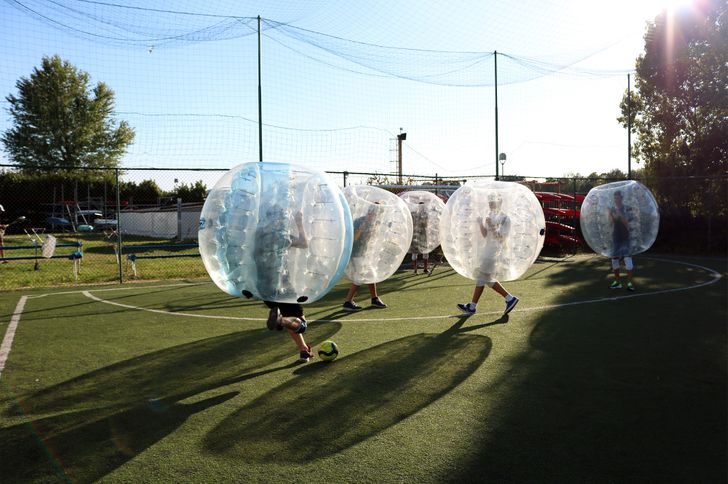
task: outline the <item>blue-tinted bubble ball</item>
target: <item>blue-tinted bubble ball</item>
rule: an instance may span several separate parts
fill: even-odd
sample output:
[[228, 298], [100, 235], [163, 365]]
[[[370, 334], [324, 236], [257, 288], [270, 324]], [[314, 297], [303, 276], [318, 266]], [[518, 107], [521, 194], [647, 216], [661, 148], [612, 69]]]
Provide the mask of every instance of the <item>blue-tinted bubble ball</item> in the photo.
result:
[[412, 216], [413, 222], [413, 234], [409, 252], [423, 254], [427, 254], [433, 251], [440, 243], [440, 220], [445, 208], [445, 202], [434, 193], [422, 190], [416, 190], [400, 193], [399, 195], [406, 203]]
[[218, 287], [232, 296], [255, 297], [264, 300], [289, 303], [310, 303], [324, 296], [342, 275], [350, 256], [352, 240], [352, 223], [351, 214], [342, 193], [326, 174], [297, 165], [261, 162], [239, 165], [224, 174], [209, 193], [202, 210], [198, 235], [200, 253], [207, 272]]
[[393, 274], [399, 267], [410, 246], [412, 238], [412, 218], [405, 202], [395, 194], [374, 186], [366, 185], [350, 185], [344, 189], [344, 195], [349, 205], [353, 221], [353, 242], [350, 260], [344, 274], [353, 282], [360, 285], [383, 281]]
[[442, 217], [440, 234], [443, 253], [454, 270], [463, 276], [474, 280], [479, 284], [495, 281], [515, 280], [528, 270], [538, 256], [544, 244], [545, 220], [541, 205], [531, 190], [524, 186], [513, 182], [479, 181], [459, 187], [448, 200]]
[[580, 215], [580, 225], [583, 237], [592, 250], [607, 257], [620, 257], [636, 255], [649, 249], [656, 239], [659, 228], [659, 208], [655, 199], [650, 190], [637, 181], [628, 180], [604, 184], [590, 189], [582, 204]]

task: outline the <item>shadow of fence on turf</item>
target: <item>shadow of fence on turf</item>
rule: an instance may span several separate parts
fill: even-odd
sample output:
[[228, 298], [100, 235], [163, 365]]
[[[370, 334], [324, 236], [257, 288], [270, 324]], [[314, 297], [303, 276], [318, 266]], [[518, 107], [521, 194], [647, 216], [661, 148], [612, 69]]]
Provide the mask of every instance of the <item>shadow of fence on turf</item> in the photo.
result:
[[[44, 416], [18, 425], [0, 429], [0, 476], [9, 482], [56, 479], [85, 482], [96, 481], [176, 429], [191, 415], [234, 397], [239, 392], [230, 392], [189, 404], [179, 402], [203, 393], [273, 372], [293, 368], [297, 363], [290, 363], [271, 368], [262, 369], [275, 361], [292, 360], [292, 349], [288, 336], [281, 333], [262, 330], [252, 330], [223, 335], [165, 349], [114, 364], [19, 398], [14, 402], [4, 402], [4, 415], [10, 417]], [[309, 343], [313, 345], [331, 337], [342, 327], [339, 323], [321, 323], [307, 333]]]
[[[476, 482], [505, 480], [515, 482], [726, 482], [726, 280], [694, 290], [644, 297], [626, 297], [668, 288], [682, 288], [709, 280], [712, 276], [693, 267], [637, 258], [637, 293], [609, 289], [610, 260], [597, 257], [569, 265], [567, 269], [540, 274], [554, 287], [563, 288], [554, 304], [605, 298], [597, 304], [568, 305], [539, 312], [522, 354], [514, 354], [503, 376], [492, 380], [478, 394], [488, 395], [493, 387], [500, 388], [500, 401], [474, 400], [473, 405], [490, 406], [482, 427], [471, 432], [479, 436], [455, 467], [457, 471], [442, 478], [447, 482]], [[517, 311], [510, 314], [513, 325], [524, 324], [525, 318]], [[700, 300], [699, 314], [693, 305]]]
[[339, 359], [331, 364], [320, 362], [305, 366], [295, 372], [298, 377], [276, 388], [230, 415], [208, 434], [203, 445], [208, 452], [234, 459], [261, 462], [286, 462], [301, 463], [334, 454], [372, 437], [415, 413], [449, 392], [480, 367], [490, 353], [492, 345], [490, 338], [480, 335], [466, 334], [460, 329], [464, 318], [443, 334], [419, 334], [388, 342]]

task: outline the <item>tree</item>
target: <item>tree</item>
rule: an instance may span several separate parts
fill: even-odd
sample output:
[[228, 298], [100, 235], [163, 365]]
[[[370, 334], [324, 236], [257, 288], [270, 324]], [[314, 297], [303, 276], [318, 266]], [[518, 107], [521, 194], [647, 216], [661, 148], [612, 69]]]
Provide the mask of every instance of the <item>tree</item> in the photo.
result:
[[122, 197], [132, 198], [135, 203], [148, 204], [157, 204], [163, 192], [156, 182], [150, 179], [146, 179], [138, 183], [130, 182], [127, 184], [123, 184], [121, 191]]
[[[645, 165], [645, 176], [653, 178], [659, 202], [687, 211], [693, 215], [707, 210], [706, 203], [710, 204], [710, 210], [726, 213], [725, 181], [716, 183], [716, 178], [727, 175], [728, 163], [728, 5], [724, 0], [694, 0], [692, 5], [674, 12], [664, 11], [648, 26], [645, 38], [645, 51], [636, 61], [635, 92], [629, 100], [626, 92], [621, 103], [622, 116], [618, 119], [626, 127], [628, 118], [628, 98], [631, 105], [631, 121], [637, 136], [633, 149], [634, 156]], [[683, 179], [688, 176], [705, 176], [703, 183], [693, 183], [689, 189]], [[713, 200], [723, 200], [718, 208]]]
[[16, 84], [18, 95], [9, 94], [6, 98], [14, 125], [2, 135], [2, 141], [12, 160], [24, 170], [30, 172], [60, 167], [61, 169], [117, 167], [127, 147], [134, 139], [135, 132], [124, 120], [117, 124], [114, 118], [114, 93], [103, 81], [90, 88], [89, 74], [76, 68], [69, 62], [55, 56], [42, 58], [41, 68], [35, 68], [29, 78], [21, 77]]
[[203, 181], [199, 180], [193, 184], [189, 185], [183, 183], [176, 187], [175, 191], [171, 192], [171, 195], [175, 198], [180, 198], [185, 202], [204, 202], [207, 196], [208, 190], [206, 185]]

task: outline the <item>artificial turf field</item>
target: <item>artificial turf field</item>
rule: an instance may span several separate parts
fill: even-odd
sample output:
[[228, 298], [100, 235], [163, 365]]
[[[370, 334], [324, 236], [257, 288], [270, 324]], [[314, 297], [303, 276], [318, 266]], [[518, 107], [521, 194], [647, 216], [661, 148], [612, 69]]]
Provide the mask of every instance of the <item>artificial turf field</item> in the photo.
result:
[[[6, 292], [0, 295], [0, 335], [4, 335], [0, 379], [0, 482], [27, 482], [675, 482], [706, 483], [727, 482], [727, 312], [726, 260], [713, 258], [635, 257], [637, 291], [610, 290], [609, 260], [583, 254], [562, 259], [541, 259], [520, 279], [504, 285], [522, 300], [509, 317], [501, 317], [503, 301], [487, 289], [474, 316], [458, 316], [455, 303], [469, 301], [473, 283], [442, 266], [429, 277], [402, 270], [378, 286], [388, 310], [339, 311], [348, 283], [342, 280], [323, 300], [306, 306], [309, 345], [333, 338], [342, 350], [337, 361], [296, 364], [297, 350], [286, 334], [265, 329], [263, 303], [230, 298], [208, 282], [163, 281], [152, 284]], [[356, 301], [368, 307], [366, 287]]]

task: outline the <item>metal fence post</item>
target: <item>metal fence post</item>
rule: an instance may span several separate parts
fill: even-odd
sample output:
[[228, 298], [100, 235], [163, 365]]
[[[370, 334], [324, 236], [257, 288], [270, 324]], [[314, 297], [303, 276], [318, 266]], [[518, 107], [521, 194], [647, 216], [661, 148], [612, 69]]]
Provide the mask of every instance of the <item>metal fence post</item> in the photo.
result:
[[123, 284], [123, 275], [122, 260], [123, 256], [122, 249], [122, 230], [120, 219], [120, 207], [121, 205], [119, 175], [119, 169], [115, 168], [116, 192], [116, 224], [118, 263], [119, 282]]
[[177, 240], [182, 240], [182, 198], [177, 197]]

